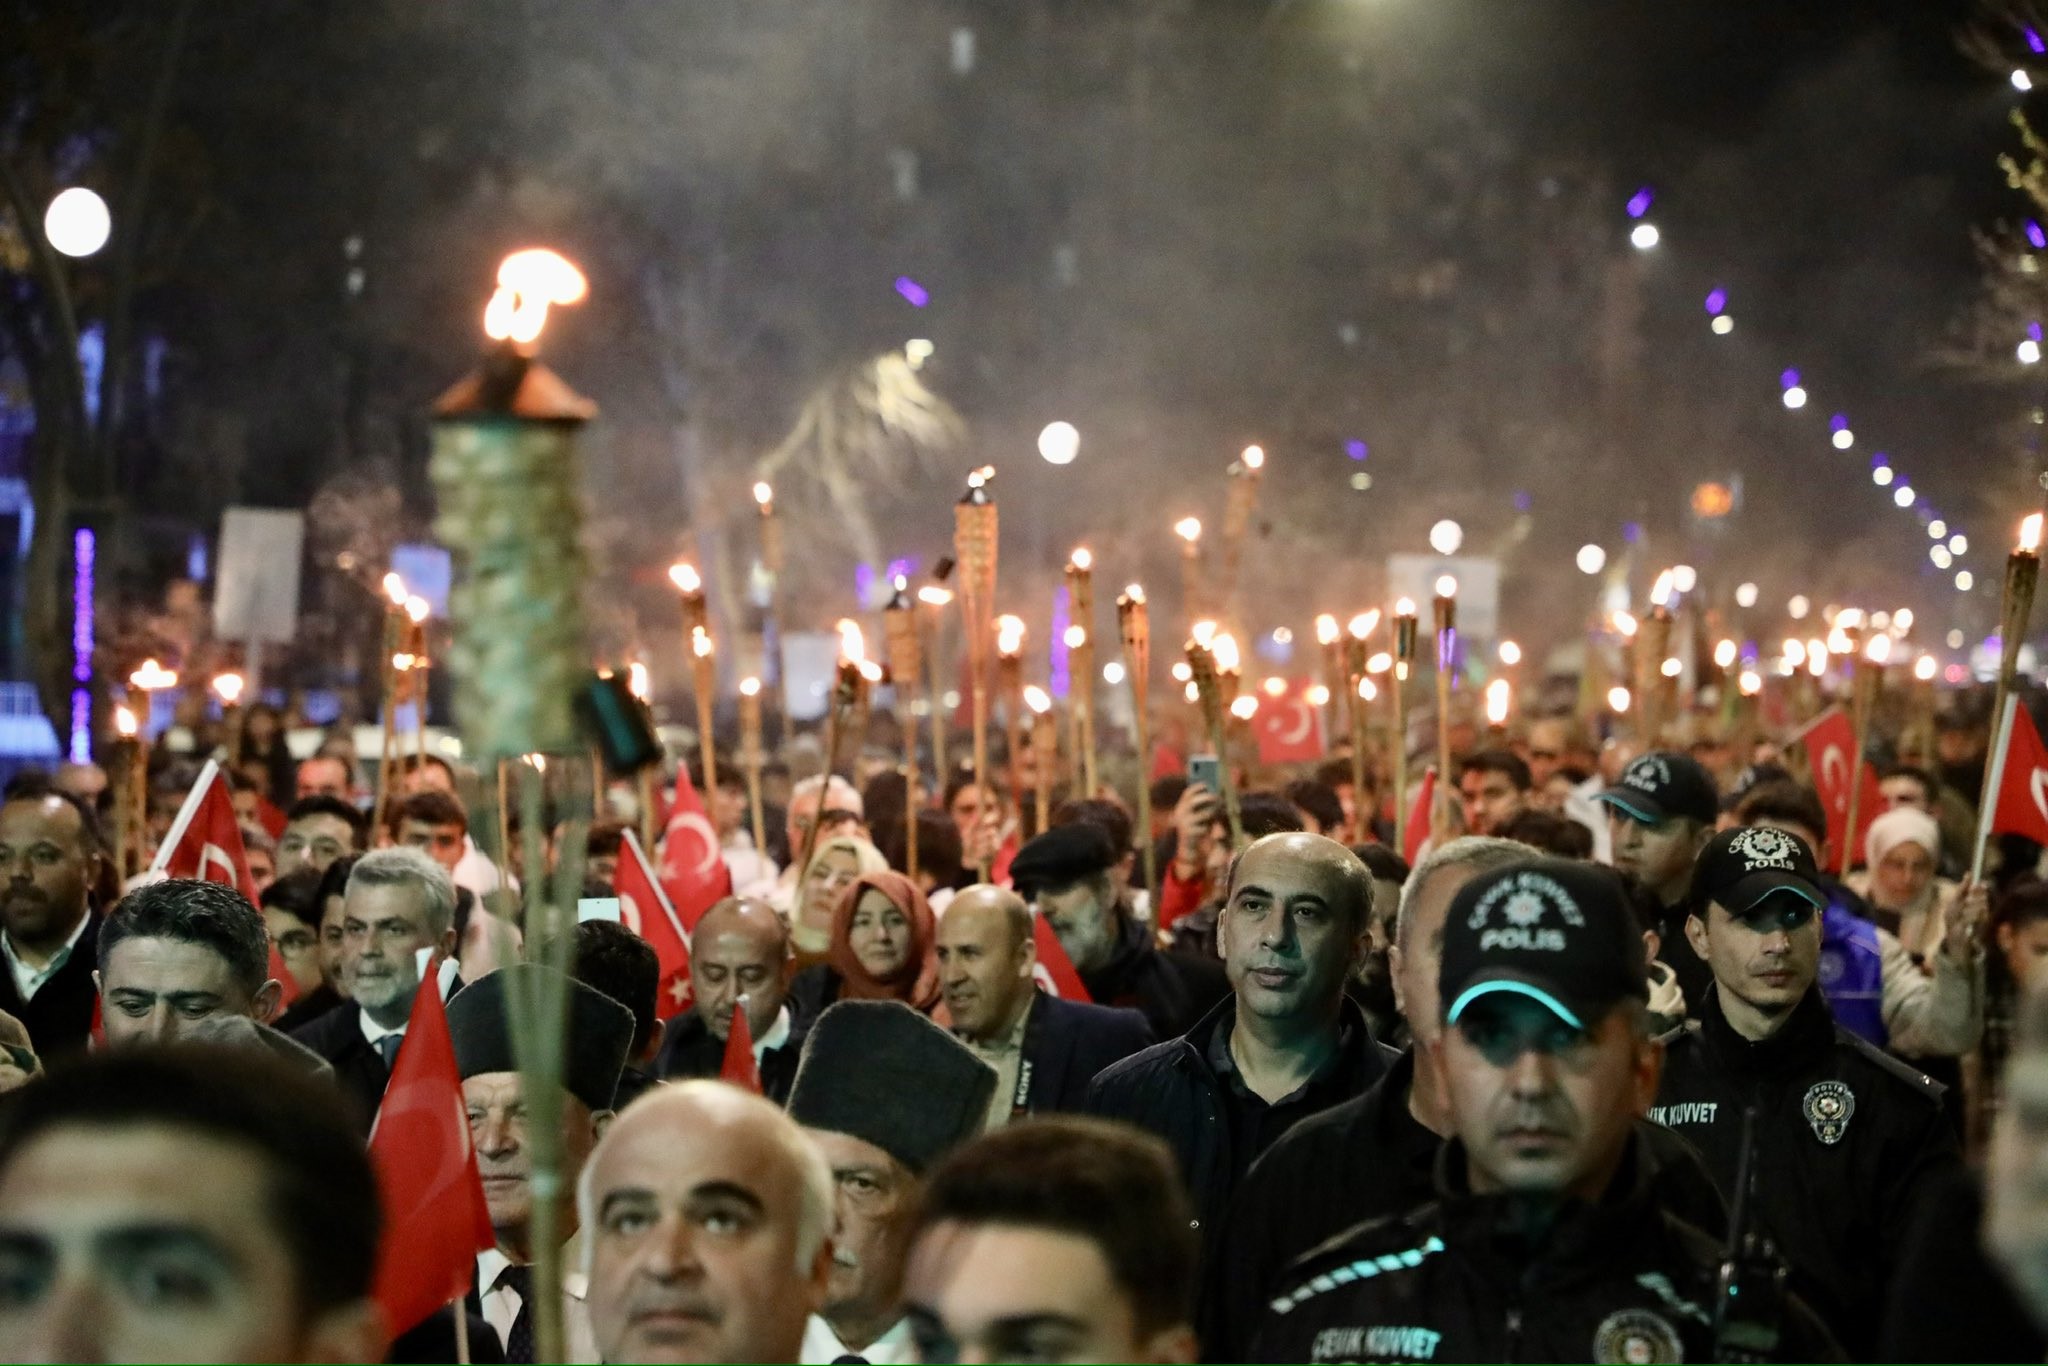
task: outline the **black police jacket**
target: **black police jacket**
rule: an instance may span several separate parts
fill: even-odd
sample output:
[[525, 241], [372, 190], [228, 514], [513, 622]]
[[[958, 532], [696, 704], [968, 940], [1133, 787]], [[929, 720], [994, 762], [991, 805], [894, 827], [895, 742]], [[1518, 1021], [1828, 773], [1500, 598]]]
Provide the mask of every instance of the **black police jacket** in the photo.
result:
[[[1597, 1203], [1573, 1202], [1535, 1237], [1519, 1225], [1518, 1208], [1508, 1196], [1474, 1196], [1465, 1185], [1463, 1146], [1447, 1142], [1436, 1166], [1439, 1198], [1408, 1213], [1358, 1225], [1294, 1263], [1255, 1333], [1248, 1359], [1259, 1362], [1545, 1362], [1712, 1361], [1712, 1305], [1722, 1251], [1712, 1239], [1660, 1209], [1650, 1184], [1639, 1138], [1634, 1138], [1606, 1198]], [[1841, 1360], [1841, 1351], [1811, 1312], [1793, 1298], [1780, 1324], [1778, 1361]]]
[[1699, 1018], [1670, 1035], [1658, 1100], [1650, 1115], [1693, 1142], [1733, 1205], [1746, 1106], [1759, 1106], [1754, 1215], [1792, 1267], [1792, 1285], [1857, 1359], [1875, 1353], [1887, 1286], [1905, 1248], [1921, 1197], [1960, 1160], [1952, 1130], [1942, 1118], [1940, 1086], [1835, 1024], [1815, 987], [1773, 1037], [1753, 1044], [1729, 1026], [1716, 991], [1701, 1002]]
[[[1213, 1239], [1195, 1319], [1205, 1362], [1244, 1361], [1252, 1331], [1293, 1261], [1337, 1235], [1368, 1220], [1403, 1214], [1435, 1196], [1435, 1168], [1444, 1140], [1414, 1118], [1408, 1104], [1416, 1062], [1410, 1049], [1364, 1094], [1295, 1124], [1256, 1161], [1241, 1182]], [[1655, 1201], [1665, 1211], [1716, 1239], [1725, 1238], [1727, 1210], [1699, 1155], [1682, 1138], [1660, 1125], [1641, 1120], [1636, 1126], [1640, 1154]]]

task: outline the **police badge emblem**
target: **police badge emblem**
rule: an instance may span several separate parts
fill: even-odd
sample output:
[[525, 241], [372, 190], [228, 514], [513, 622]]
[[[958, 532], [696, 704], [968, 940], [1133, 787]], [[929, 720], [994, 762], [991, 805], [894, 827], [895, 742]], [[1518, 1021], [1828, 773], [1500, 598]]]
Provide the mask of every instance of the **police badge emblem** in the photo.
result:
[[1684, 1359], [1682, 1340], [1672, 1324], [1650, 1310], [1630, 1308], [1617, 1311], [1602, 1321], [1596, 1330], [1591, 1360], [1604, 1366], [1645, 1366], [1649, 1363], [1681, 1363]]
[[1814, 1084], [1805, 1094], [1802, 1105], [1803, 1112], [1819, 1141], [1831, 1147], [1841, 1140], [1855, 1111], [1855, 1097], [1846, 1084], [1836, 1081], [1825, 1081]]

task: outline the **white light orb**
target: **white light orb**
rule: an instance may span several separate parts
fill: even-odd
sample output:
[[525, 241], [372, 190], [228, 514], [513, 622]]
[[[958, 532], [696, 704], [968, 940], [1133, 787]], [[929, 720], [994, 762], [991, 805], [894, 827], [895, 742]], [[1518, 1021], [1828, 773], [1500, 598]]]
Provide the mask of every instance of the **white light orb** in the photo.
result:
[[1945, 639], [1949, 649], [1962, 649], [1966, 638], [1963, 631], [1959, 629], [1950, 629]]
[[44, 223], [45, 236], [53, 248], [64, 255], [75, 258], [89, 257], [103, 248], [111, 235], [111, 220], [108, 206], [98, 193], [83, 187], [72, 187], [61, 192], [53, 198], [47, 208]]
[[1717, 335], [1726, 336], [1734, 330], [1734, 319], [1729, 315], [1724, 313], [1715, 317], [1710, 324], [1712, 332]]
[[1073, 424], [1063, 421], [1055, 421], [1044, 427], [1038, 437], [1037, 448], [1043, 459], [1056, 466], [1062, 466], [1072, 463], [1077, 456], [1080, 439], [1078, 431]]
[[1894, 477], [1894, 472], [1889, 466], [1880, 465], [1874, 467], [1872, 471], [1872, 479], [1877, 486], [1882, 487], [1890, 485]]
[[2028, 365], [2036, 364], [2041, 360], [2042, 352], [2040, 343], [2031, 338], [2026, 338], [2019, 343], [2016, 349], [2016, 357], [2020, 363]]
[[1967, 537], [1960, 532], [1951, 537], [1948, 543], [1948, 547], [1953, 554], [1958, 555], [1967, 553], [1969, 543]]
[[1784, 390], [1782, 400], [1786, 408], [1796, 410], [1802, 408], [1807, 400], [1807, 395], [1803, 387], [1795, 385]]
[[1738, 606], [1745, 609], [1753, 608], [1759, 599], [1759, 588], [1754, 582], [1746, 582], [1739, 585], [1735, 591], [1735, 599]]
[[1927, 528], [1930, 539], [1940, 540], [1948, 536], [1948, 529], [1944, 521], [1938, 518], [1931, 521]]
[[1672, 569], [1672, 587], [1681, 594], [1693, 592], [1697, 585], [1697, 571], [1692, 565], [1680, 564]]
[[1953, 560], [1951, 553], [1942, 545], [1938, 544], [1930, 549], [1929, 553], [1931, 561], [1937, 569], [1945, 570], [1951, 567]]
[[1962, 570], [1955, 575], [1955, 586], [1958, 591], [1966, 592], [1971, 590], [1974, 586], [1974, 575], [1968, 570]]
[[1603, 548], [1595, 544], [1586, 544], [1579, 549], [1576, 556], [1576, 564], [1580, 571], [1588, 575], [1595, 575], [1601, 572], [1606, 565], [1607, 555]]
[[2010, 82], [2014, 89], [2022, 93], [2030, 92], [2034, 85], [2028, 72], [2023, 69], [2014, 68], [2010, 76]]
[[1125, 666], [1120, 661], [1111, 661], [1103, 666], [1102, 676], [1104, 683], [1113, 686], [1122, 684], [1126, 676]]
[[1660, 239], [1659, 230], [1652, 224], [1643, 221], [1631, 230], [1630, 242], [1636, 249], [1646, 251], [1656, 247]]
[[1844, 428], [1833, 433], [1832, 444], [1837, 450], [1848, 450], [1854, 445], [1854, 438], [1851, 430]]
[[1455, 554], [1462, 544], [1463, 533], [1460, 524], [1453, 520], [1443, 519], [1433, 525], [1428, 533], [1429, 544], [1436, 553], [1447, 556]]
[[1911, 507], [1915, 498], [1915, 493], [1911, 485], [1903, 484], [1894, 490], [1893, 499], [1896, 505], [1902, 509]]
[[1788, 616], [1794, 621], [1806, 619], [1811, 610], [1811, 604], [1809, 598], [1804, 595], [1795, 595], [1788, 603]]

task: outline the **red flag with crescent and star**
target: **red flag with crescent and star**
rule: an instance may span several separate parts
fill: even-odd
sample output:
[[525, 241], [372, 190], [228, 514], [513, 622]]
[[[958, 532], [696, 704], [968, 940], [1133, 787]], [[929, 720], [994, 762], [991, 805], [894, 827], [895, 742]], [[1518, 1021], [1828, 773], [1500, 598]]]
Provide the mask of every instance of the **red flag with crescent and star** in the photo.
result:
[[723, 858], [718, 837], [686, 768], [679, 767], [673, 798], [664, 827], [659, 854], [659, 880], [686, 931], [693, 931], [697, 920], [717, 901], [733, 894], [731, 873]]
[[2000, 758], [1990, 829], [1992, 833], [2020, 835], [2048, 845], [2048, 750], [2027, 708], [2011, 697], [2009, 733]]
[[406, 1332], [444, 1304], [461, 1299], [474, 1279], [476, 1254], [493, 1246], [496, 1240], [477, 1166], [456, 1062], [436, 972], [431, 964], [424, 973], [369, 1141], [369, 1154], [376, 1174], [385, 1216], [373, 1294], [393, 1335]]
[[721, 1062], [720, 1079], [759, 1095], [763, 1094], [763, 1086], [753, 1049], [754, 1043], [743, 997], [735, 1001], [724, 1053]]
[[1325, 748], [1320, 709], [1307, 700], [1313, 680], [1298, 678], [1285, 680], [1285, 688], [1276, 694], [1262, 689], [1259, 697], [1260, 705], [1254, 721], [1261, 764], [1274, 765], [1315, 761], [1323, 757]]
[[684, 925], [647, 860], [634, 831], [626, 831], [612, 885], [619, 902], [622, 923], [645, 940], [656, 952], [660, 974], [656, 1002], [656, 1017], [665, 1020], [689, 1008], [692, 1002], [688, 935]]
[[[232, 803], [232, 797], [216, 762], [208, 759], [158, 850], [149, 872], [167, 877], [213, 881], [233, 886], [254, 906], [261, 905]], [[281, 985], [279, 1012], [298, 997], [297, 985], [274, 942], [270, 943], [268, 974]]]
[[[1855, 734], [1848, 716], [1835, 709], [1809, 728], [1803, 739], [1814, 788], [1827, 815], [1828, 857], [1821, 860], [1822, 867], [1841, 867], [1840, 857], [1848, 834], [1849, 799], [1854, 768]], [[1858, 828], [1867, 831], [1869, 822], [1886, 810], [1875, 765], [1864, 763], [1858, 801]]]

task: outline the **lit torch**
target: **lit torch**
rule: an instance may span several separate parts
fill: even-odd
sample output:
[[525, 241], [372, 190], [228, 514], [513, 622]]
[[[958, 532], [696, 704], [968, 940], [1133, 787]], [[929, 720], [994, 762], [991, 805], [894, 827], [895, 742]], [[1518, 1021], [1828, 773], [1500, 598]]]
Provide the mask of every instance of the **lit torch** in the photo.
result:
[[688, 660], [691, 665], [698, 720], [699, 742], [705, 788], [708, 793], [716, 789], [715, 718], [715, 696], [716, 676], [715, 643], [711, 635], [707, 600], [702, 579], [692, 563], [683, 561], [670, 566], [669, 577], [681, 596], [684, 638]]
[[906, 874], [914, 883], [918, 876], [917, 816], [920, 805], [918, 798], [917, 728], [913, 708], [922, 669], [919, 626], [916, 606], [909, 594], [907, 577], [899, 576], [893, 582], [894, 593], [884, 612], [886, 654], [889, 674], [894, 686], [896, 717], [904, 749], [904, 777], [906, 785]]
[[1034, 685], [1021, 689], [1021, 702], [1030, 709], [1033, 718], [1030, 741], [1035, 779], [1035, 830], [1042, 833], [1049, 828], [1051, 786], [1057, 759], [1057, 721], [1053, 714], [1051, 698], [1044, 690]]
[[[987, 485], [993, 477], [993, 467], [984, 467], [970, 475], [967, 490], [955, 508], [955, 556], [960, 572], [960, 590], [969, 655], [973, 718], [973, 748], [976, 786], [984, 793], [989, 793], [987, 743], [988, 711], [989, 616], [994, 600], [997, 580], [999, 528], [998, 510]], [[978, 867], [981, 880], [987, 881], [988, 867]]]
[[1092, 554], [1086, 547], [1073, 550], [1064, 574], [1069, 592], [1070, 617], [1074, 625], [1067, 630], [1065, 642], [1069, 650], [1072, 706], [1075, 737], [1074, 749], [1081, 766], [1083, 797], [1092, 798], [1097, 792], [1099, 782], [1093, 711], [1093, 697], [1096, 678], [1093, 637]]
[[1235, 597], [1244, 541], [1257, 500], [1266, 456], [1261, 446], [1247, 446], [1230, 470], [1230, 484], [1226, 502], [1222, 534], [1223, 576], [1223, 602], [1219, 605], [1227, 609]]
[[[1151, 811], [1148, 775], [1151, 761], [1149, 717], [1149, 664], [1150, 656], [1149, 611], [1143, 586], [1132, 582], [1117, 599], [1118, 622], [1128, 682], [1132, 697], [1135, 735], [1139, 757], [1139, 827], [1142, 833], [1151, 830]], [[1157, 888], [1156, 856], [1149, 833], [1140, 841], [1148, 888]]]
[[1444, 575], [1437, 578], [1433, 603], [1437, 650], [1436, 672], [1438, 757], [1438, 799], [1431, 813], [1433, 839], [1439, 847], [1450, 837], [1448, 796], [1455, 789], [1456, 779], [1451, 768], [1450, 715], [1452, 679], [1457, 653], [1455, 598], [1458, 584], [1452, 576]]
[[741, 680], [739, 686], [739, 708], [742, 737], [742, 763], [746, 770], [752, 830], [757, 851], [766, 851], [765, 826], [761, 785], [761, 774], [764, 758], [762, 721], [761, 680], [751, 676]]
[[[1224, 685], [1217, 648], [1230, 637], [1211, 634], [1206, 642], [1198, 631], [1184, 646], [1184, 656], [1191, 675], [1189, 683], [1219, 761], [1219, 777], [1233, 850], [1240, 848], [1243, 842], [1241, 815], [1228, 749], [1225, 719], [1229, 703], [1224, 696]], [[1232, 641], [1231, 654], [1236, 651]]]
[[[1994, 755], [2003, 755], [2012, 723], [2013, 697], [2016, 685], [2019, 653], [2027, 629], [2039, 574], [2044, 515], [2036, 512], [2022, 520], [2015, 549], [2009, 556], [2002, 591], [2000, 640], [2001, 664], [1995, 691], [1993, 719], [1997, 728]], [[1987, 764], [1971, 871], [1971, 882], [1980, 884], [1996, 794], [1993, 784], [1997, 779], [1999, 764]]]
[[1404, 596], [1395, 603], [1395, 648], [1389, 685], [1390, 699], [1396, 834], [1396, 847], [1405, 851], [1408, 811], [1408, 749], [1406, 703], [1406, 689], [1417, 648], [1419, 628], [1416, 604]]
[[1011, 801], [1020, 810], [1023, 797], [1017, 763], [1023, 741], [1023, 647], [1027, 632], [1021, 617], [1007, 614], [996, 619], [997, 692], [1004, 714], [1006, 750], [1010, 758]]
[[1182, 544], [1181, 574], [1183, 601], [1183, 611], [1192, 617], [1202, 610], [1201, 566], [1199, 556], [1202, 525], [1199, 519], [1189, 516], [1175, 523], [1174, 530]]
[[1366, 792], [1366, 756], [1370, 711], [1364, 691], [1368, 641], [1378, 626], [1382, 614], [1376, 609], [1352, 616], [1348, 624], [1348, 638], [1344, 647], [1344, 679], [1351, 746], [1353, 818], [1358, 838], [1364, 839], [1369, 828], [1369, 814], [1362, 822], [1358, 811]]
[[240, 700], [246, 683], [241, 674], [228, 672], [216, 676], [212, 681], [212, 689], [221, 704], [222, 724], [227, 736], [226, 749], [228, 767], [231, 771], [239, 767], [241, 753], [241, 730], [238, 714]]

